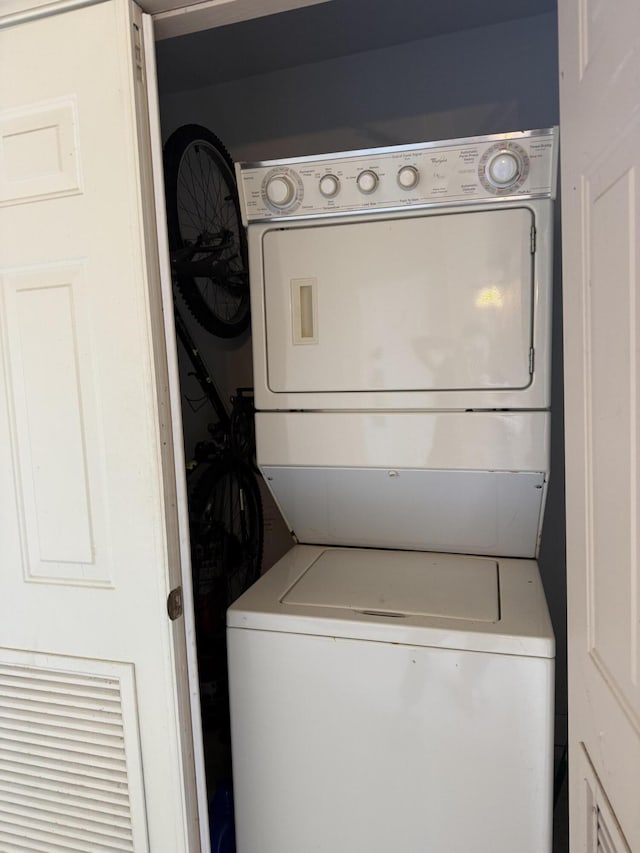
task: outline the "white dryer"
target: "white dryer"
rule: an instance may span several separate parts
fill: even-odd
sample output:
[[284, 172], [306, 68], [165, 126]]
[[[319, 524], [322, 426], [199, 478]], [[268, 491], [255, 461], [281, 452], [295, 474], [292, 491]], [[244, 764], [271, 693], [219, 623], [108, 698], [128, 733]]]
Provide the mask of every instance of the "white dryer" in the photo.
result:
[[550, 130], [237, 166], [243, 218], [248, 227], [258, 463], [290, 527], [300, 542], [532, 557], [536, 556], [548, 481], [553, 203], [556, 168], [555, 130]]
[[556, 133], [553, 129], [237, 166], [241, 205], [249, 239], [258, 465], [299, 544], [228, 610], [228, 646], [238, 853], [352, 853], [356, 850], [455, 853], [550, 853], [554, 643], [536, 563], [548, 475], [553, 200], [555, 193]]

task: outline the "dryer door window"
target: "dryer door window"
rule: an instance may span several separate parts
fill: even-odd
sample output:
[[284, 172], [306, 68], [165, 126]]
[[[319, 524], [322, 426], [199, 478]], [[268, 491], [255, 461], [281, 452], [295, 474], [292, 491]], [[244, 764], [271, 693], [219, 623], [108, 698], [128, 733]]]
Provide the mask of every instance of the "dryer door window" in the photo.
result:
[[532, 210], [520, 208], [420, 216], [341, 224], [294, 226], [265, 233], [263, 243], [263, 266], [269, 388], [275, 392], [313, 392], [520, 389], [529, 386], [533, 323], [533, 256], [531, 252]]

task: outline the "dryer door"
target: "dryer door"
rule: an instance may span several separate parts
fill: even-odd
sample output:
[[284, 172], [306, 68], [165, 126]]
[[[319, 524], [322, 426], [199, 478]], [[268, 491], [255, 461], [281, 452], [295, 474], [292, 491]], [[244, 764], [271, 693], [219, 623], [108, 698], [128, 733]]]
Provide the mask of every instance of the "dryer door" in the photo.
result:
[[526, 207], [456, 213], [452, 212], [334, 224], [294, 225], [263, 234], [263, 259], [268, 385], [272, 392], [410, 391], [524, 389], [531, 383], [530, 355], [532, 346], [533, 265], [531, 249], [534, 214]]

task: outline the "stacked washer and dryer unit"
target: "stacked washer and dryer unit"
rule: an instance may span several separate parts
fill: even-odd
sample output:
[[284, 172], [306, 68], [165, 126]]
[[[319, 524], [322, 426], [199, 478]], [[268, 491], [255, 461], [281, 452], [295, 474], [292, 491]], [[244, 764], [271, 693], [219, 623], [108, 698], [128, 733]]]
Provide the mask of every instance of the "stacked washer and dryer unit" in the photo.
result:
[[258, 464], [298, 543], [227, 612], [234, 785], [238, 853], [546, 853], [551, 850], [553, 739], [554, 638], [536, 561], [549, 472], [552, 233], [557, 154], [556, 129], [238, 165], [241, 206], [249, 238]]

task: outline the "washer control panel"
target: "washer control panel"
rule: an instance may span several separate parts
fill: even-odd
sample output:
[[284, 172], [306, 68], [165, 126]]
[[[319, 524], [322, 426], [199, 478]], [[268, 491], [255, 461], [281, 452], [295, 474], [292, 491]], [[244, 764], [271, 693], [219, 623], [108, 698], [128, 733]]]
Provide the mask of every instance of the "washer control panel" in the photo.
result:
[[236, 164], [243, 222], [298, 218], [448, 204], [493, 201], [502, 198], [555, 198], [557, 155], [557, 128], [543, 130], [376, 149], [252, 164]]

